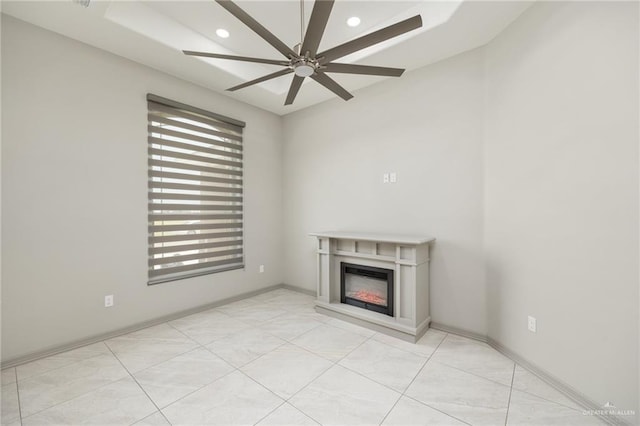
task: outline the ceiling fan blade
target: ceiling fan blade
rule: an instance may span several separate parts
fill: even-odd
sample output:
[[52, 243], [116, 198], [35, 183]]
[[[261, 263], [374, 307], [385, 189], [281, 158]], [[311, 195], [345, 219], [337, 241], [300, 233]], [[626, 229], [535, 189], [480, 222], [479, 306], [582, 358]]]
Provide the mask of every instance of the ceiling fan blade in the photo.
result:
[[184, 50], [183, 52], [185, 55], [202, 57], [208, 57], [212, 58], [233, 60], [249, 62], [268, 64], [273, 65], [288, 66], [289, 62], [287, 61], [273, 60], [257, 58], [239, 56], [219, 54], [213, 53], [193, 51]]
[[303, 55], [307, 52], [309, 52], [309, 57], [314, 58], [316, 54], [328, 21], [334, 2], [334, 0], [316, 0], [312, 12], [301, 50], [301, 54]]
[[422, 26], [422, 20], [420, 14], [413, 17], [358, 38], [323, 52], [319, 53], [316, 57], [320, 59], [320, 64], [326, 64], [334, 60], [345, 56], [352, 53], [382, 42], [410, 31], [418, 28]]
[[313, 79], [346, 101], [354, 97], [336, 82], [328, 76], [322, 72], [317, 72], [309, 77]]
[[227, 91], [234, 91], [256, 84], [272, 79], [285, 75], [289, 73], [293, 72], [293, 70], [289, 68], [284, 69], [264, 76], [239, 85], [235, 86], [231, 88], [227, 89]]
[[296, 56], [295, 52], [259, 23], [233, 2], [229, 0], [216, 0], [217, 3], [233, 15], [266, 41], [270, 44], [277, 50], [282, 53], [285, 57]]
[[335, 63], [328, 63], [322, 70], [323, 72], [332, 73], [344, 73], [351, 74], [372, 75], [381, 76], [398, 77], [402, 75], [405, 69], [371, 66], [351, 64]]
[[298, 92], [305, 77], [301, 77], [296, 75], [293, 79], [284, 105], [288, 105], [292, 104], [297, 95]]

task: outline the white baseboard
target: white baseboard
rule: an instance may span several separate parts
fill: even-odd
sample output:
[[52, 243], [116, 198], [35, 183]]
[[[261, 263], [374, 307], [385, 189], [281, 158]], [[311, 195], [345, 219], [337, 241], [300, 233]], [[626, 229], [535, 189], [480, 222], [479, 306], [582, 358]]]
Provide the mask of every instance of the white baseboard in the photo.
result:
[[316, 290], [311, 290], [286, 284], [281, 284], [280, 287], [283, 288], [293, 291], [296, 291], [313, 297], [317, 297], [317, 295]]
[[462, 329], [457, 327], [445, 325], [437, 322], [432, 322], [430, 328], [468, 338], [480, 341], [484, 343], [488, 343], [488, 339], [487, 336], [474, 332]]

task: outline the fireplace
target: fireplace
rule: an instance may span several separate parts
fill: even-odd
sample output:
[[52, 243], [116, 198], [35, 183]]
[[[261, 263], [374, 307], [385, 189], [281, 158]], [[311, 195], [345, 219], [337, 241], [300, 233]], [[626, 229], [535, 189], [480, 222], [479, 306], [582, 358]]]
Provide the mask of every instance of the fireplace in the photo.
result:
[[[317, 290], [316, 311], [323, 314], [346, 321], [414, 343], [424, 335], [431, 321], [429, 313], [429, 261], [431, 245], [435, 242], [434, 238], [417, 235], [396, 235], [343, 231], [325, 231], [311, 233], [317, 240]], [[371, 266], [380, 267], [385, 275], [375, 274], [373, 280], [382, 281], [387, 287], [374, 299], [379, 303], [367, 302], [368, 297], [358, 298], [353, 294], [345, 295], [344, 283], [351, 273], [345, 270], [350, 267], [363, 271]]]
[[393, 317], [394, 271], [390, 269], [387, 269], [341, 262], [341, 302], [347, 304], [380, 313], [388, 315]]

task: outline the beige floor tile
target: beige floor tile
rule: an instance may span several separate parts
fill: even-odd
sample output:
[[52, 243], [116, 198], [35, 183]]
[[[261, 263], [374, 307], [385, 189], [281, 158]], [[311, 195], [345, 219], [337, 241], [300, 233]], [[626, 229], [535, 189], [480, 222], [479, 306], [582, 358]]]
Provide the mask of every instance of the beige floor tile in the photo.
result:
[[289, 404], [285, 403], [279, 407], [258, 423], [256, 426], [316, 426], [319, 424]]
[[1, 386], [1, 423], [4, 425], [13, 422], [20, 422], [20, 410], [18, 398], [17, 385], [15, 381], [13, 383], [5, 384]]
[[399, 398], [401, 394], [374, 382], [341, 366], [335, 365], [308, 386], [289, 400], [289, 403], [316, 421], [324, 425], [379, 425]]
[[364, 343], [340, 361], [339, 364], [351, 370], [359, 373], [375, 381], [398, 391], [403, 392], [411, 382], [425, 363], [427, 359], [418, 355], [398, 349], [377, 341], [369, 340]]
[[[232, 335], [248, 328], [249, 325], [228, 315], [214, 310], [196, 314], [168, 323], [173, 327], [200, 344], [205, 345], [219, 339]], [[250, 311], [254, 308], [242, 308]]]
[[339, 328], [327, 325], [321, 325], [302, 335], [291, 341], [291, 342], [312, 352], [333, 361], [337, 361], [348, 354], [367, 339], [367, 338], [358, 334]]
[[231, 311], [227, 314], [230, 316], [249, 325], [256, 326], [264, 323], [288, 312], [276, 306], [272, 306], [266, 303], [257, 304], [257, 305]]
[[316, 312], [315, 307], [315, 302], [314, 304], [294, 306], [287, 309], [288, 312], [307, 317], [307, 318], [312, 319], [319, 322], [326, 323], [330, 322], [333, 318], [323, 314]]
[[162, 410], [172, 425], [243, 425], [254, 424], [266, 416], [283, 403], [283, 400], [240, 372], [236, 371], [178, 401]]
[[143, 418], [156, 411], [155, 407], [132, 378], [128, 377], [62, 403], [34, 415], [23, 419], [23, 425], [74, 425], [83, 424], [106, 425], [124, 425], [131, 424]]
[[431, 360], [425, 366], [406, 391], [406, 395], [440, 411], [474, 425], [495, 425], [504, 424], [506, 416], [509, 397], [510, 387], [467, 373]]
[[23, 418], [66, 401], [77, 397], [128, 376], [127, 372], [112, 354], [102, 355], [91, 358], [35, 376], [19, 381], [19, 388], [20, 402]]
[[198, 344], [174, 328], [166, 324], [148, 328], [137, 332], [111, 339], [106, 341], [107, 345], [113, 352], [127, 369], [131, 374], [167, 360], [194, 349], [199, 346]]
[[431, 360], [453, 367], [502, 384], [507, 386], [511, 386], [515, 363], [486, 344], [475, 340], [449, 334], [440, 345], [431, 358]]
[[196, 349], [134, 374], [135, 378], [149, 396], [160, 409], [231, 372], [235, 369], [224, 361], [204, 348]]
[[254, 328], [248, 328], [207, 345], [208, 349], [235, 367], [241, 367], [287, 342], [260, 329]]
[[403, 396], [394, 407], [381, 424], [389, 426], [462, 426], [466, 424], [452, 417], [425, 405], [410, 398]]
[[18, 379], [23, 380], [36, 375], [45, 373], [52, 370], [73, 364], [77, 362], [101, 355], [110, 354], [109, 350], [103, 342], [99, 342], [94, 344], [89, 345], [54, 355], [38, 360], [21, 365], [16, 368]]
[[368, 338], [376, 334], [376, 332], [372, 330], [350, 323], [349, 322], [334, 318], [330, 318], [326, 323], [326, 324], [352, 332], [363, 336]]
[[170, 426], [170, 424], [161, 412], [158, 411], [133, 424], [136, 426]]
[[414, 343], [407, 342], [397, 338], [380, 333], [375, 334], [372, 338], [374, 340], [379, 341], [394, 347], [417, 354], [421, 356], [427, 357], [431, 356], [447, 335], [448, 334], [430, 328], [418, 342]]
[[333, 365], [330, 361], [291, 344], [286, 344], [240, 368], [244, 373], [284, 399], [289, 398]]
[[291, 340], [318, 326], [322, 325], [322, 323], [304, 316], [294, 314], [290, 313], [286, 313], [266, 322], [260, 326], [261, 329], [284, 340]]

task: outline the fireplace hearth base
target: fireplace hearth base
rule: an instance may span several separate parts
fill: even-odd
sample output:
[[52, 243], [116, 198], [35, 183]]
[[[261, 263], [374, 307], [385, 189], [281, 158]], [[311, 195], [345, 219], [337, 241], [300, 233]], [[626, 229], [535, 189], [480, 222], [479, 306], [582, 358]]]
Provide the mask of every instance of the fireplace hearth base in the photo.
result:
[[[433, 238], [418, 236], [399, 236], [344, 232], [319, 232], [310, 234], [318, 238], [317, 255], [318, 263], [316, 311], [340, 319], [411, 342], [415, 342], [428, 330], [431, 319], [429, 313], [429, 248], [435, 242]], [[390, 314], [377, 312], [342, 302], [341, 287], [342, 263], [359, 265], [373, 269], [379, 268], [393, 271], [393, 294], [389, 297], [391, 305]]]

